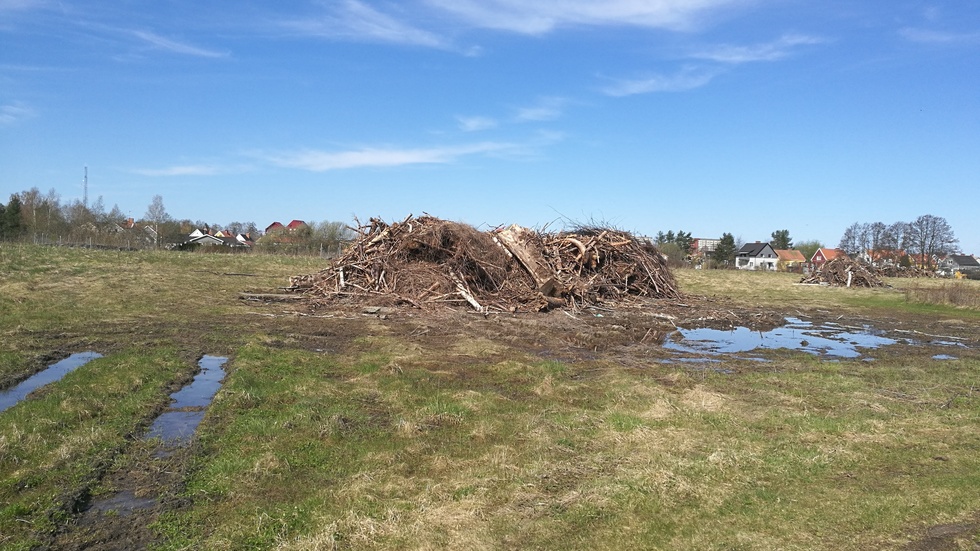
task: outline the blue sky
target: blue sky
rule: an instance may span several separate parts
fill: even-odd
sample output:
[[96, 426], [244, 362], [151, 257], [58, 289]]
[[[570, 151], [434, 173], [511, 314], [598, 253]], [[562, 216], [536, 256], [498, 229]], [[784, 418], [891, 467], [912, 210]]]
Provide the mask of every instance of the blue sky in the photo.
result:
[[254, 221], [260, 228], [276, 220], [396, 220], [425, 213], [486, 228], [513, 223], [557, 229], [568, 223], [606, 224], [643, 234], [680, 229], [705, 238], [728, 232], [745, 241], [768, 240], [774, 230], [788, 229], [794, 241], [819, 240], [833, 247], [852, 222], [897, 222], [930, 213], [948, 220], [966, 253], [980, 253], [980, 2], [877, 0], [551, 0], [474, 0], [164, 1], [0, 0], [0, 194], [55, 187], [64, 201], [82, 198], [83, 167], [88, 166], [90, 195], [139, 219], [158, 193], [171, 216], [215, 223]]

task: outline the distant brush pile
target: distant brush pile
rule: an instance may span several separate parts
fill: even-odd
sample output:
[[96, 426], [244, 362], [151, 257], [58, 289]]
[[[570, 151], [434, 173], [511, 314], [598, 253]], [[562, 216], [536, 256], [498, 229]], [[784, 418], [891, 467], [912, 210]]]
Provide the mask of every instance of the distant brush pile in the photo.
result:
[[800, 282], [810, 284], [825, 284], [833, 286], [877, 288], [885, 285], [877, 269], [858, 262], [846, 256], [839, 256], [823, 264], [820, 269], [810, 276], [803, 278]]
[[407, 304], [424, 310], [443, 305], [461, 305], [481, 311], [539, 311], [615, 302], [634, 297], [679, 298], [674, 278], [664, 258], [655, 246], [626, 232], [599, 227], [581, 228], [573, 232], [544, 233], [517, 226], [482, 232], [468, 225], [427, 216], [410, 217], [390, 225], [372, 217], [369, 224], [356, 229], [359, 236], [351, 246], [325, 269], [313, 274], [290, 277], [290, 290], [303, 293], [315, 302], [354, 301], [368, 305]]

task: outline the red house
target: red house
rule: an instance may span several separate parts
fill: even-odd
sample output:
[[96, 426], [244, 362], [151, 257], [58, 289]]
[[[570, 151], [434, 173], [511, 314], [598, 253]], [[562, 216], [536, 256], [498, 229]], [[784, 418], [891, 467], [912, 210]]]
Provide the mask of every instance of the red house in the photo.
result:
[[814, 266], [815, 269], [820, 269], [824, 263], [833, 259], [839, 256], [845, 256], [845, 252], [839, 249], [819, 248], [810, 259], [810, 261]]

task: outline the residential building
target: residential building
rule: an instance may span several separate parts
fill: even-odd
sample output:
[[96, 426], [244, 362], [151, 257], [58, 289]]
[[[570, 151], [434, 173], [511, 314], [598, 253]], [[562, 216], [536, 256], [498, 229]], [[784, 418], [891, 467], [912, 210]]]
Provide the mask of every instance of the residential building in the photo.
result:
[[784, 250], [775, 250], [777, 257], [777, 271], [802, 272], [803, 267], [807, 260], [803, 255], [801, 251], [794, 249], [788, 249]]
[[735, 263], [737, 269], [760, 270], [775, 270], [778, 259], [777, 254], [770, 244], [756, 241], [758, 242], [743, 245], [736, 254]]
[[823, 265], [825, 263], [839, 256], [846, 256], [843, 250], [839, 249], [823, 248], [819, 248], [813, 255], [810, 260], [816, 270], [819, 270]]
[[946, 257], [939, 262], [939, 271], [945, 275], [952, 276], [958, 272], [963, 273], [980, 272], [980, 263], [974, 256], [953, 254]]

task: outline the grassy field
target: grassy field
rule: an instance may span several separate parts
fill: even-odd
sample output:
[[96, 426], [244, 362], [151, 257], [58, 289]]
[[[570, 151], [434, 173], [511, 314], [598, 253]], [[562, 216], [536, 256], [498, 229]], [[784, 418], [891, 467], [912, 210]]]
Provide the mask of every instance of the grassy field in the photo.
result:
[[[680, 362], [645, 336], [664, 322], [643, 311], [581, 315], [480, 316], [466, 313], [432, 316], [411, 310], [378, 317], [352, 312], [310, 311], [295, 303], [257, 304], [238, 299], [241, 291], [272, 292], [291, 276], [319, 270], [323, 260], [301, 257], [114, 252], [4, 245], [0, 247], [0, 387], [6, 388], [63, 355], [88, 349], [105, 354], [0, 415], [0, 549], [112, 547], [138, 527], [149, 546], [160, 549], [974, 549], [980, 542], [980, 311], [946, 303], [980, 294], [978, 282], [892, 280], [881, 290], [797, 286], [798, 275], [684, 270], [676, 272], [681, 289], [726, 310], [773, 309], [786, 315], [869, 324], [910, 336], [907, 341], [873, 350], [856, 360], [829, 360], [790, 350], [769, 351], [764, 362], [728, 356], [713, 368]], [[172, 391], [192, 376], [202, 353], [229, 356], [228, 375], [187, 452], [157, 464], [141, 437]], [[86, 517], [86, 505], [119, 489], [120, 481], [138, 474], [160, 497], [152, 509]], [[956, 359], [935, 360], [940, 351]]]

